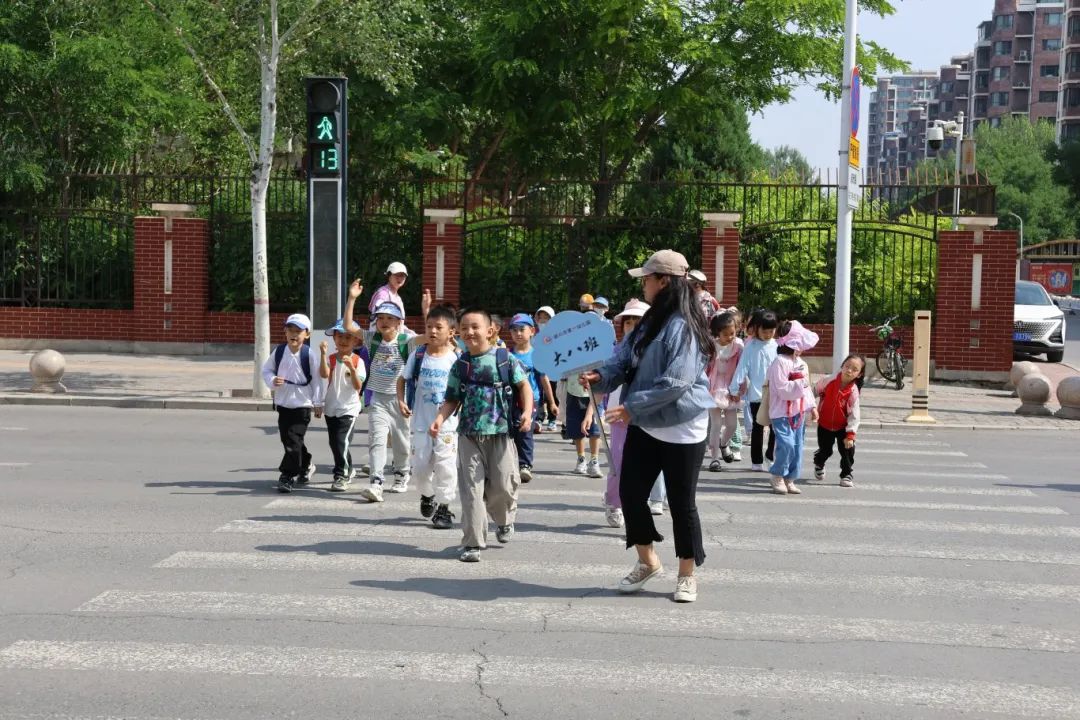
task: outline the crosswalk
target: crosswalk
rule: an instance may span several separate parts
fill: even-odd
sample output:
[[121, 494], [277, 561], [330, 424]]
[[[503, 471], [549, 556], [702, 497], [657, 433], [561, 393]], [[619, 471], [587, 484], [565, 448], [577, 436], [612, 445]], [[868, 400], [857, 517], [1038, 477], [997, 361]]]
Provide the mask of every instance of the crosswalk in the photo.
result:
[[[765, 475], [749, 473], [747, 463], [703, 473], [698, 498], [708, 557], [700, 571], [701, 599], [688, 607], [670, 602], [675, 563], [670, 541], [659, 546], [668, 572], [637, 597], [618, 596], [612, 586], [632, 565], [620, 529], [607, 527], [599, 501], [604, 481], [545, 473], [522, 488], [516, 536], [507, 546], [492, 545], [475, 566], [455, 561], [459, 530], [437, 531], [419, 516], [415, 490], [369, 505], [352, 493], [329, 494], [321, 481], [288, 497], [259, 492], [232, 502], [240, 511], [224, 521], [208, 513], [189, 539], [179, 538], [127, 584], [101, 587], [76, 603], [56, 633], [21, 637], [0, 648], [0, 678], [49, 679], [81, 698], [99, 691], [119, 706], [97, 716], [70, 705], [12, 714], [0, 701], [0, 720], [115, 717], [205, 719], [231, 717], [355, 717], [369, 714], [315, 691], [290, 699], [274, 681], [334, 689], [372, 709], [442, 708], [430, 717], [955, 717], [1044, 718], [1080, 717], [1080, 619], [1080, 527], [1065, 509], [957, 449], [946, 432], [870, 432], [860, 440], [855, 489], [809, 481], [800, 497], [772, 496]], [[567, 463], [561, 441], [541, 438], [536, 465], [552, 471]], [[187, 692], [205, 683], [216, 694], [248, 698], [214, 707]], [[149, 697], [168, 697], [170, 712], [149, 712]], [[657, 527], [668, 537], [670, 520], [662, 516]]]

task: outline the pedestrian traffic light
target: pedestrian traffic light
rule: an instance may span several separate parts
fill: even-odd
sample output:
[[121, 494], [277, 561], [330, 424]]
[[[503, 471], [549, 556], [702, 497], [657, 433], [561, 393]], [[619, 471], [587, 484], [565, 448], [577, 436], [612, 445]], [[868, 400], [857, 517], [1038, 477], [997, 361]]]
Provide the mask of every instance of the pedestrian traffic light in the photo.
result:
[[311, 175], [322, 176], [341, 176], [346, 165], [346, 146], [344, 138], [346, 118], [346, 78], [335, 78], [312, 77], [305, 78], [307, 109], [308, 170]]

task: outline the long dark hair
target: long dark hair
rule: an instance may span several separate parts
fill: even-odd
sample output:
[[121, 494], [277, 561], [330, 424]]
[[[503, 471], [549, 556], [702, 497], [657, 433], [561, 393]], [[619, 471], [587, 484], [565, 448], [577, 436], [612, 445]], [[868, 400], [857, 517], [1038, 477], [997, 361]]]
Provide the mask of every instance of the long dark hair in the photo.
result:
[[679, 314], [684, 318], [691, 334], [698, 344], [699, 351], [709, 360], [715, 355], [715, 349], [708, 325], [696, 296], [687, 278], [678, 276], [669, 276], [669, 281], [666, 287], [658, 292], [638, 327], [632, 332], [634, 353], [639, 357], [643, 355], [646, 348], [656, 338], [673, 314]]

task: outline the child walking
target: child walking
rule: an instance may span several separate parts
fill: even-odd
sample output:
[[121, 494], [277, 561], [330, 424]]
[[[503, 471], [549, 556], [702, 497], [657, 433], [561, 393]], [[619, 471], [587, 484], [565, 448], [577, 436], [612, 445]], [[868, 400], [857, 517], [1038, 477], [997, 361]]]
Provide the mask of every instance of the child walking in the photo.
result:
[[721, 471], [721, 457], [726, 464], [734, 461], [734, 456], [729, 446], [737, 430], [741, 402], [729, 392], [729, 388], [744, 346], [742, 341], [736, 336], [737, 324], [735, 315], [729, 312], [723, 312], [714, 316], [710, 322], [710, 330], [713, 337], [716, 353], [708, 369], [710, 392], [716, 404], [710, 411], [709, 447], [711, 460], [709, 470], [715, 472]]
[[420, 493], [420, 515], [431, 519], [434, 529], [452, 528], [454, 516], [448, 506], [457, 499], [458, 418], [453, 414], [443, 423], [436, 437], [428, 433], [445, 399], [450, 372], [459, 356], [452, 339], [456, 321], [453, 311], [444, 307], [434, 307], [428, 314], [425, 322], [427, 342], [411, 353], [397, 384], [397, 395], [402, 416], [411, 419], [411, 472]]
[[[397, 401], [397, 380], [409, 355], [410, 345], [417, 344], [416, 335], [401, 331], [404, 316], [400, 307], [391, 301], [376, 306], [374, 312], [375, 330], [363, 334], [366, 342], [370, 342], [367, 390], [371, 391], [369, 430], [370, 484], [360, 495], [371, 502], [383, 502], [385, 467], [388, 437], [393, 455], [395, 478], [389, 492], [402, 493], [407, 491], [409, 479], [408, 468], [410, 449], [408, 420], [401, 414]], [[343, 316], [345, 327], [349, 332], [359, 332], [359, 327], [352, 318], [355, 301], [363, 293], [359, 281], [354, 281], [350, 286]]]
[[749, 323], [754, 333], [746, 343], [738, 361], [736, 369], [729, 386], [729, 394], [740, 400], [747, 401], [750, 407], [751, 429], [751, 471], [762, 472], [764, 459], [774, 460], [775, 436], [770, 432], [767, 449], [763, 456], [762, 450], [765, 426], [758, 424], [756, 415], [761, 403], [762, 392], [768, 369], [777, 356], [777, 346], [774, 338], [779, 324], [776, 314], [768, 309], [754, 312]]
[[[623, 451], [629, 424], [621, 420], [616, 420], [610, 424], [610, 450], [611, 454], [604, 497], [605, 515], [608, 525], [612, 527], [622, 527], [624, 523], [619, 489]], [[646, 303], [636, 299], [630, 299], [626, 304], [622, 312], [615, 316], [614, 323], [621, 326], [622, 339], [616, 347], [615, 354], [617, 354], [622, 344], [627, 342], [643, 316], [650, 306]], [[616, 407], [620, 405], [623, 386], [620, 385], [609, 393], [609, 406]]]
[[[566, 418], [563, 431], [563, 438], [573, 440], [577, 460], [573, 473], [598, 478], [603, 476], [599, 466], [599, 449], [601, 434], [601, 428], [595, 416], [594, 405], [591, 401], [589, 390], [582, 385], [577, 376], [572, 375], [566, 379]], [[589, 447], [589, 460], [585, 456], [585, 440], [587, 436]]]
[[366, 377], [365, 362], [353, 351], [359, 339], [357, 335], [345, 331], [343, 321], [338, 319], [337, 324], [326, 333], [334, 339], [336, 352], [328, 357], [328, 343], [324, 340], [320, 345], [320, 377], [327, 381], [324, 415], [326, 419], [328, 440], [334, 460], [333, 479], [330, 492], [345, 492], [355, 474], [350, 448], [355, 422], [362, 410], [361, 388]]
[[831, 455], [834, 442], [840, 457], [841, 473], [839, 485], [846, 488], [853, 487], [853, 473], [855, 440], [860, 421], [860, 392], [864, 383], [866, 362], [863, 356], [854, 353], [845, 359], [838, 374], [830, 378], [823, 378], [815, 385], [815, 393], [818, 397], [818, 449], [814, 455], [814, 472], [816, 481], [825, 481], [825, 464]]
[[482, 309], [466, 309], [461, 316], [458, 326], [468, 351], [452, 366], [448, 380], [445, 400], [429, 429], [429, 434], [436, 439], [450, 417], [460, 409], [458, 424], [458, 485], [462, 508], [463, 550], [459, 557], [462, 562], [478, 562], [487, 543], [488, 515], [497, 524], [496, 539], [505, 544], [513, 537], [519, 481], [517, 454], [510, 432], [515, 412], [514, 393], [517, 393], [521, 416], [516, 425], [521, 432], [531, 425], [533, 397], [526, 374], [519, 361], [505, 350], [495, 348], [492, 342], [490, 313]]
[[548, 377], [536, 370], [533, 355], [532, 338], [536, 331], [536, 327], [532, 317], [525, 313], [518, 313], [512, 317], [509, 328], [513, 345], [512, 354], [521, 364], [527, 374], [533, 397], [533, 413], [528, 431], [512, 429], [511, 434], [514, 440], [518, 456], [519, 472], [522, 484], [530, 482], [533, 476], [534, 448], [534, 433], [540, 430], [538, 423], [540, 409], [545, 406], [552, 415], [556, 410], [553, 392]]
[[772, 491], [778, 494], [802, 494], [795, 483], [801, 472], [806, 423], [810, 417], [817, 418], [808, 365], [799, 356], [817, 345], [819, 337], [796, 321], [790, 321], [783, 324], [778, 342], [777, 357], [768, 370], [767, 377], [770, 389], [768, 410], [773, 434], [776, 438], [775, 459], [770, 469]]
[[304, 342], [310, 337], [311, 321], [306, 315], [296, 313], [288, 317], [284, 326], [285, 342], [276, 346], [262, 368], [263, 381], [272, 391], [278, 418], [279, 435], [284, 451], [279, 467], [280, 474], [277, 486], [280, 493], [291, 493], [295, 486], [307, 484], [316, 469], [305, 443], [305, 437], [313, 412], [317, 419], [322, 416], [323, 400], [323, 386], [320, 380], [312, 377], [310, 348]]

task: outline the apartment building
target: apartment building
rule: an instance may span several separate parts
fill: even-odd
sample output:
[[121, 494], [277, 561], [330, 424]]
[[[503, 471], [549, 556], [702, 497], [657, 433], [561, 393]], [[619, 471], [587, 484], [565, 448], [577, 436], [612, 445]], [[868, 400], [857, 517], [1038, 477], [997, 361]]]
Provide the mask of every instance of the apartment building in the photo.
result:
[[[937, 94], [938, 74], [931, 72], [917, 72], [908, 74], [878, 79], [876, 88], [872, 93], [869, 107], [867, 167], [875, 170], [886, 171], [907, 166], [911, 162], [917, 162], [915, 157], [925, 143], [919, 143], [915, 135], [920, 124], [924, 126], [930, 100]], [[925, 140], [925, 126], [922, 133]]]

